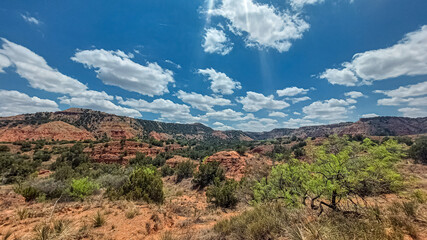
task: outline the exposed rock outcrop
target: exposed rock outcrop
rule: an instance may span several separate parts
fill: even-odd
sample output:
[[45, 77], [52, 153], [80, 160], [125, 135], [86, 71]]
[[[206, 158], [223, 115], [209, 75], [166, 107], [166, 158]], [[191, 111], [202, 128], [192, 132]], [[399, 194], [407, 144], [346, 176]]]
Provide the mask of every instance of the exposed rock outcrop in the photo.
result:
[[[114, 141], [106, 144], [98, 144], [93, 147], [93, 149], [87, 148], [85, 152], [89, 153], [92, 160], [96, 162], [126, 164], [130, 159], [135, 157], [137, 152], [139, 152], [154, 158], [158, 154], [165, 151], [165, 147], [159, 147], [151, 146], [146, 143], [141, 143], [133, 141], [126, 141], [124, 144], [119, 141]], [[179, 147], [174, 145], [175, 146], [168, 146], [169, 148], [173, 148], [177, 149]]]
[[177, 166], [178, 164], [186, 161], [191, 160], [191, 159], [184, 157], [176, 155], [175, 156], [167, 160], [166, 159], [166, 164], [173, 168]]
[[160, 133], [154, 131], [150, 132], [149, 137], [155, 138], [154, 139], [159, 141], [162, 140], [166, 140], [173, 139], [171, 138], [173, 137], [168, 134], [164, 133]]
[[244, 176], [247, 163], [246, 162], [246, 158], [235, 151], [220, 151], [222, 152], [218, 152], [206, 159], [206, 162], [211, 162], [215, 161], [219, 162], [221, 167], [223, 167], [226, 172], [226, 177], [232, 179], [239, 180]]
[[69, 141], [74, 140], [78, 140], [95, 139], [92, 133], [88, 132], [87, 130], [81, 129], [64, 122], [60, 121], [55, 121], [37, 125], [20, 125], [15, 127], [9, 128], [0, 128], [0, 141], [11, 142], [29, 140], [37, 140], [41, 139], [52, 140], [65, 140]]

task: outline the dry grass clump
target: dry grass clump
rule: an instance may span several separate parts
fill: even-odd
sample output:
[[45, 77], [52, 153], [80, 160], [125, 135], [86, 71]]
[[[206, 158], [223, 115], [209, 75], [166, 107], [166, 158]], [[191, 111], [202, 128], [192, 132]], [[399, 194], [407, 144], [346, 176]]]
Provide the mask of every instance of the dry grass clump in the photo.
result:
[[93, 225], [95, 228], [103, 226], [106, 222], [104, 215], [105, 214], [103, 214], [99, 211], [98, 210], [96, 214], [93, 218]]
[[172, 233], [171, 231], [167, 231], [165, 232], [160, 236], [160, 240], [174, 240], [176, 239]]
[[411, 196], [412, 198], [413, 199], [419, 203], [423, 204], [426, 203], [427, 203], [427, 193], [419, 189], [415, 189], [417, 190], [414, 190]]
[[16, 213], [19, 220], [23, 220], [27, 218], [30, 218], [34, 216], [34, 214], [30, 209], [26, 208], [20, 208], [16, 210]]
[[283, 238], [297, 240], [334, 239], [369, 239], [373, 240], [394, 239], [402, 239], [406, 236], [410, 236], [413, 239], [419, 239], [415, 222], [417, 218], [417, 206], [410, 202], [395, 204], [387, 209], [381, 209], [377, 207], [363, 209], [360, 213], [352, 212], [328, 212], [320, 216], [309, 210], [303, 209], [289, 209], [284, 205], [280, 203], [272, 203], [261, 205], [246, 211], [240, 215], [229, 219], [218, 222], [214, 227], [215, 239], [258, 240]]
[[[9, 229], [7, 232], [5, 232], [2, 238], [2, 240], [5, 240], [10, 239], [10, 238], [13, 234], [14, 232], [13, 231]], [[16, 237], [15, 238], [16, 240]]]
[[38, 240], [59, 239], [72, 239], [73, 234], [71, 228], [71, 220], [61, 219], [59, 220], [55, 220], [50, 223], [46, 223], [35, 226], [34, 231], [35, 232], [34, 236], [34, 240]]
[[135, 207], [131, 207], [125, 211], [125, 217], [128, 219], [132, 219], [136, 216], [140, 214], [139, 209]]

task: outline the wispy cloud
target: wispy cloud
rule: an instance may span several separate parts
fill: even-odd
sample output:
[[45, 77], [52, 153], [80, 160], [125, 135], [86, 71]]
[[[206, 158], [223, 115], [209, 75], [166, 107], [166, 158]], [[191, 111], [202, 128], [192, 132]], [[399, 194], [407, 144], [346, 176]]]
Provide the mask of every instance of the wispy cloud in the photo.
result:
[[21, 16], [25, 21], [29, 23], [38, 25], [41, 24], [41, 21], [34, 17], [29, 15], [30, 14], [21, 14]]

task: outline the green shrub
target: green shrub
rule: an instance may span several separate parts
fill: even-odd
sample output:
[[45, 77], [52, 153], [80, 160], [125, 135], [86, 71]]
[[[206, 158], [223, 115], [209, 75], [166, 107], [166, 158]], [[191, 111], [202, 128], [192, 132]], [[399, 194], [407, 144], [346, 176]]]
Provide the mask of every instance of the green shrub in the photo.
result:
[[409, 150], [409, 153], [412, 158], [421, 163], [426, 164], [427, 164], [427, 137], [425, 136], [418, 138]]
[[310, 182], [310, 166], [306, 163], [301, 162], [297, 159], [293, 159], [288, 163], [280, 164], [274, 167], [273, 168], [269, 176], [255, 184], [253, 188], [254, 192], [254, 200], [257, 202], [269, 202], [280, 199], [293, 206], [298, 206], [306, 196]]
[[26, 152], [31, 151], [31, 143], [27, 142], [22, 142], [21, 145], [21, 150], [22, 152]]
[[25, 198], [25, 201], [32, 201], [36, 199], [39, 195], [40, 194], [38, 190], [35, 188], [31, 186], [24, 186], [22, 187], [18, 187], [15, 191], [20, 194]]
[[65, 150], [52, 166], [52, 170], [56, 170], [56, 168], [66, 165], [70, 165], [73, 169], [83, 164], [91, 162], [89, 160], [89, 159], [88, 155], [83, 151], [85, 146], [81, 143], [76, 143], [76, 144], [66, 151]]
[[39, 150], [43, 148], [46, 143], [45, 140], [39, 140], [35, 142], [32, 143], [35, 143], [34, 150]]
[[284, 205], [278, 203], [274, 204], [269, 204], [257, 206], [252, 210], [248, 210], [239, 215], [226, 220], [219, 221], [214, 227], [214, 231], [218, 234], [217, 239], [242, 239], [260, 240], [277, 239], [285, 233], [285, 226], [289, 224], [288, 221], [290, 219], [288, 211]]
[[158, 154], [154, 159], [153, 158], [152, 165], [157, 167], [161, 167], [167, 162], [165, 161], [171, 157], [169, 156], [168, 155], [164, 153], [162, 153]]
[[86, 178], [74, 179], [72, 180], [70, 188], [70, 196], [77, 199], [81, 199], [81, 200], [88, 196], [92, 195], [93, 193], [99, 189], [99, 188], [98, 184], [90, 180], [88, 179], [90, 178], [84, 177]]
[[195, 187], [202, 188], [203, 188], [213, 183], [215, 179], [222, 181], [225, 179], [225, 171], [220, 167], [220, 163], [215, 161], [216, 162], [209, 162], [205, 164], [201, 164], [199, 167], [199, 171], [194, 175], [193, 183]]
[[315, 206], [314, 202], [320, 198], [327, 200], [319, 203], [339, 212], [338, 202], [349, 197], [363, 197], [395, 192], [402, 187], [402, 179], [395, 167], [395, 163], [403, 157], [402, 146], [392, 139], [379, 145], [367, 138], [362, 143], [356, 142], [349, 142], [345, 139], [332, 136], [324, 145], [314, 148], [310, 154], [314, 156], [315, 161], [311, 164], [301, 162], [296, 159], [273, 168], [268, 178], [262, 179], [254, 188], [254, 197], [256, 202], [264, 202], [274, 200], [283, 200], [291, 206], [297, 206], [311, 199], [313, 209], [321, 209], [319, 205]]
[[187, 161], [179, 163], [175, 168], [176, 181], [179, 182], [186, 178], [191, 178], [193, 175], [194, 170], [195, 166], [192, 161], [188, 160]]
[[228, 208], [232, 208], [236, 206], [238, 202], [238, 200], [236, 196], [235, 197], [235, 192], [237, 187], [237, 183], [233, 180], [227, 180], [223, 182], [217, 181], [215, 181], [214, 185], [208, 187], [206, 193], [207, 201], [214, 204], [215, 206], [219, 207]]
[[152, 136], [149, 140], [149, 144], [160, 147], [164, 146], [163, 145], [163, 141], [154, 139]]
[[153, 165], [153, 159], [150, 157], [145, 155], [145, 154], [138, 152], [137, 151], [135, 158], [130, 159], [129, 164], [131, 165], [144, 166], [149, 165]]
[[173, 168], [172, 168], [168, 165], [164, 165], [161, 169], [162, 177], [170, 176], [174, 175], [175, 172]]
[[51, 158], [51, 154], [49, 152], [42, 150], [40, 150], [36, 152], [33, 157], [33, 160], [36, 161], [46, 162], [50, 160]]
[[58, 181], [65, 181], [71, 179], [76, 175], [73, 168], [69, 165], [66, 165], [66, 164], [59, 167], [57, 167], [55, 171], [52, 175], [53, 178]]
[[[68, 186], [62, 182], [58, 182], [51, 178], [45, 179], [36, 179], [28, 181], [20, 185], [16, 189], [17, 192], [22, 195], [26, 198], [33, 200], [37, 198], [48, 199], [52, 199], [57, 198], [66, 193]], [[22, 191], [25, 190], [25, 193]], [[29, 197], [24, 196], [26, 195]]]
[[128, 181], [122, 186], [120, 193], [124, 197], [129, 200], [141, 200], [145, 201], [149, 203], [163, 203], [164, 199], [163, 184], [160, 174], [155, 167], [141, 167], [134, 170], [129, 177]]
[[400, 144], [404, 143], [405, 144], [408, 146], [411, 146], [413, 143], [412, 139], [410, 137], [406, 136], [400, 136], [396, 137], [397, 142]]
[[4, 145], [0, 145], [0, 152], [10, 152], [10, 148], [8, 146]]
[[97, 183], [99, 183], [101, 187], [108, 189], [109, 188], [115, 189], [119, 189], [125, 184], [128, 179], [128, 176], [126, 175], [119, 175], [107, 174], [103, 174], [97, 179]]
[[0, 183], [7, 184], [21, 182], [25, 180], [28, 176], [35, 172], [42, 162], [36, 161], [31, 160], [28, 156], [16, 154], [6, 153], [0, 153]]
[[297, 148], [294, 150], [294, 154], [295, 158], [300, 158], [304, 156], [305, 155], [305, 151], [304, 148]]
[[242, 145], [238, 145], [236, 149], [236, 152], [240, 153], [238, 154], [241, 155], [243, 156], [247, 150], [247, 147]]

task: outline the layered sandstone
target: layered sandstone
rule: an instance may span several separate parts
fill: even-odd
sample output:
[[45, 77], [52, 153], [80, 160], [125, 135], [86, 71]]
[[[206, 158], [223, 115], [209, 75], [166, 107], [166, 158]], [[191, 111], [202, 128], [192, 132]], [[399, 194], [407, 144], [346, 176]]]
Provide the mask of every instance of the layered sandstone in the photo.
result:
[[19, 125], [15, 127], [9, 128], [0, 128], [0, 141], [9, 142], [44, 139], [49, 140], [65, 140], [70, 141], [75, 140], [77, 141], [89, 139], [94, 139], [94, 135], [86, 130], [81, 129], [67, 123], [60, 121], [56, 121], [38, 125]]
[[219, 162], [221, 167], [223, 167], [226, 173], [226, 177], [232, 179], [239, 180], [244, 176], [247, 163], [246, 162], [246, 158], [235, 151], [222, 151], [214, 154], [208, 158], [207, 157], [206, 162], [215, 162], [213, 161]]

